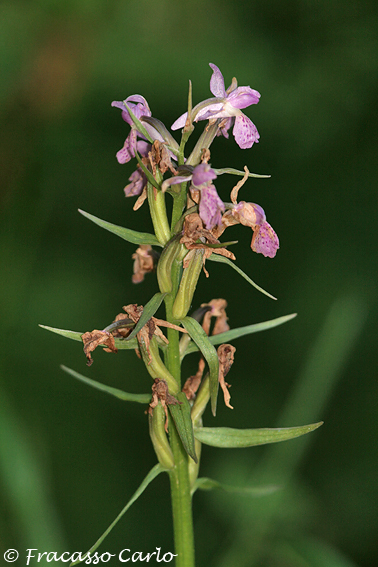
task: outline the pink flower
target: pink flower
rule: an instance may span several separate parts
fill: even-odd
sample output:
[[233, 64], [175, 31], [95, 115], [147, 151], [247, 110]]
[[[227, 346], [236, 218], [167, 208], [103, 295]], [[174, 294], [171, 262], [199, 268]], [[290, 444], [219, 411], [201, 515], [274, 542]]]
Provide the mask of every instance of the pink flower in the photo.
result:
[[[242, 150], [252, 147], [253, 143], [257, 143], [260, 137], [256, 127], [252, 122], [241, 110], [253, 104], [258, 104], [260, 97], [260, 93], [248, 86], [238, 87], [235, 78], [226, 91], [225, 89], [224, 78], [218, 67], [211, 63], [210, 66], [213, 70], [213, 74], [210, 81], [210, 89], [215, 98], [210, 98], [200, 103], [193, 108], [192, 115], [194, 121], [213, 119], [223, 119], [220, 128], [221, 134], [228, 138], [228, 129], [233, 125], [233, 134], [236, 142]], [[178, 118], [172, 126], [173, 131], [184, 127], [187, 117], [187, 112]]]

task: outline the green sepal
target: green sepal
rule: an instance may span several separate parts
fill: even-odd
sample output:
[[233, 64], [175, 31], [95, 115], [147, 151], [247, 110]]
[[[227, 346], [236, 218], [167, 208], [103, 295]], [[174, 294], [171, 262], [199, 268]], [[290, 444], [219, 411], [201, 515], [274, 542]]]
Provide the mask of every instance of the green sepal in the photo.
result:
[[227, 264], [233, 268], [236, 271], [247, 281], [254, 287], [259, 291], [272, 299], [276, 300], [277, 298], [272, 295], [266, 291], [258, 285], [246, 274], [235, 264], [229, 259], [225, 257], [216, 254], [212, 254], [208, 259], [212, 261]]
[[61, 369], [75, 378], [96, 389], [107, 393], [114, 396], [123, 401], [128, 401], [140, 403], [144, 404], [148, 404], [151, 400], [151, 394], [136, 394], [124, 392], [124, 391], [101, 383], [94, 380], [86, 377], [71, 369], [63, 365], [59, 365]]
[[[285, 323], [296, 317], [297, 313], [294, 313], [289, 315], [276, 318], [271, 320], [238, 328], [232, 329], [226, 332], [220, 333], [216, 335], [208, 337], [209, 341], [214, 345], [228, 343], [233, 340], [242, 336], [270, 329]], [[191, 342], [183, 353], [183, 356], [199, 350], [197, 346], [194, 342]]]
[[180, 321], [192, 339], [197, 345], [208, 364], [209, 368], [210, 394], [212, 412], [215, 417], [216, 413], [216, 409], [219, 382], [218, 380], [219, 368], [219, 361], [216, 349], [214, 347], [209, 340], [209, 339], [202, 327], [196, 320], [188, 316]]
[[191, 417], [191, 408], [184, 392], [180, 392], [174, 396], [181, 403], [177, 404], [168, 404], [168, 407], [178, 433], [184, 448], [187, 453], [194, 461], [196, 464], [198, 461], [195, 449], [195, 442], [193, 430], [193, 425]]
[[78, 209], [79, 213], [101, 227], [109, 231], [127, 241], [134, 244], [141, 245], [147, 245], [162, 246], [154, 234], [144, 233], [139, 232], [116, 225], [112, 224], [86, 212], [82, 210]]
[[242, 448], [278, 442], [295, 438], [308, 433], [316, 429], [321, 426], [324, 422], [319, 422], [310, 425], [287, 428], [244, 429], [222, 428], [213, 428], [203, 427], [194, 429], [194, 437], [206, 445], [222, 448]]
[[138, 499], [150, 483], [162, 472], [167, 470], [159, 463], [153, 467], [144, 479], [132, 497], [126, 505], [115, 519], [110, 525], [107, 529], [96, 542], [88, 551], [85, 555], [83, 553], [83, 559], [78, 561], [72, 562], [69, 567], [72, 567], [80, 563], [85, 560], [88, 555], [94, 553], [110, 532], [135, 501]]
[[164, 298], [167, 294], [167, 292], [163, 293], [157, 292], [148, 303], [144, 306], [142, 314], [139, 320], [135, 326], [133, 330], [124, 340], [129, 341], [133, 339], [142, 328], [154, 315], [160, 306]]
[[[217, 176], [224, 174], [230, 174], [244, 177], [244, 176], [246, 172], [232, 168], [219, 168], [221, 169], [212, 168], [215, 172]], [[259, 178], [268, 178], [272, 177], [270, 175], [260, 174], [250, 173], [249, 171], [248, 176], [248, 177]]]
[[[84, 333], [61, 329], [43, 325], [40, 324], [39, 327], [52, 332], [60, 335], [66, 338], [68, 338], [79, 342], [83, 342], [81, 338]], [[124, 339], [119, 339], [115, 338], [115, 345], [117, 349], [122, 350], [129, 350], [133, 349], [138, 348], [138, 343], [136, 339], [128, 341]], [[104, 344], [99, 346], [105, 346]]]
[[197, 479], [194, 484], [191, 493], [193, 494], [198, 489], [208, 491], [216, 489], [220, 489], [227, 492], [233, 493], [237, 493], [249, 495], [255, 497], [259, 497], [267, 495], [272, 493], [279, 489], [279, 487], [274, 485], [270, 485], [259, 487], [236, 487], [221, 483], [212, 479], [206, 477], [202, 477]]
[[179, 146], [177, 142], [169, 131], [161, 121], [153, 117], [143, 116], [141, 118], [141, 122], [144, 122], [152, 126], [161, 136], [166, 143], [167, 149], [171, 151], [177, 156], [179, 153]]

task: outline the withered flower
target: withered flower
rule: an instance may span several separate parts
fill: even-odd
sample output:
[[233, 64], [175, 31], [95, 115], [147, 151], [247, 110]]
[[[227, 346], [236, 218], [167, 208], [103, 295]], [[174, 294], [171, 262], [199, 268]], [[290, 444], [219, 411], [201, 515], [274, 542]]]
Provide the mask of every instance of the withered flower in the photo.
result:
[[149, 405], [148, 412], [152, 416], [152, 410], [157, 406], [159, 401], [160, 401], [163, 408], [165, 412], [166, 417], [165, 426], [165, 430], [168, 434], [168, 414], [167, 405], [173, 405], [182, 404], [176, 398], [169, 393], [168, 386], [167, 382], [163, 379], [155, 378], [154, 383], [152, 386], [152, 399]]
[[189, 377], [186, 381], [182, 389], [186, 396], [189, 401], [195, 399], [197, 392], [202, 380], [203, 374], [205, 367], [205, 362], [202, 356], [199, 361], [197, 373]]
[[201, 308], [207, 307], [211, 308], [205, 313], [203, 320], [202, 326], [208, 336], [210, 334], [210, 330], [211, 318], [215, 317], [216, 319], [212, 333], [214, 335], [228, 331], [230, 327], [227, 322], [228, 318], [225, 310], [227, 306], [226, 300], [221, 298], [217, 299], [213, 299], [208, 303], [201, 304]]
[[[184, 221], [183, 232], [180, 242], [185, 245], [188, 250], [200, 249], [204, 249], [203, 262], [203, 267], [206, 277], [210, 277], [205, 267], [205, 263], [212, 253], [218, 254], [226, 257], [230, 259], [235, 260], [234, 254], [225, 248], [214, 248], [207, 246], [210, 244], [220, 244], [219, 240], [214, 236], [213, 231], [210, 231], [203, 227], [203, 223], [200, 217], [197, 213], [191, 213], [185, 217]], [[184, 268], [187, 267], [191, 257], [190, 253], [184, 258]]]
[[91, 354], [99, 345], [106, 345], [105, 352], [112, 352], [117, 353], [117, 348], [115, 347], [115, 343], [114, 338], [109, 332], [97, 330], [93, 330], [92, 332], [88, 332], [84, 333], [81, 337], [84, 345], [84, 352], [87, 358], [87, 365], [90, 366], [92, 365], [93, 361]]
[[[182, 332], [187, 334], [187, 331], [181, 327], [160, 319], [152, 317], [140, 330], [137, 334], [138, 342], [145, 344], [151, 362], [151, 354], [149, 350], [149, 345], [153, 336], [156, 336], [167, 344], [170, 343], [162, 331], [161, 332], [160, 326], [168, 327]], [[139, 320], [143, 312], [143, 306], [139, 306], [136, 304], [130, 304], [123, 307], [124, 311], [128, 314], [131, 320], [136, 324]]]
[[219, 383], [223, 391], [225, 405], [231, 409], [234, 409], [229, 402], [231, 397], [229, 393], [228, 388], [231, 386], [224, 380], [232, 365], [234, 360], [235, 347], [229, 344], [223, 344], [218, 347], [217, 352], [219, 360], [219, 373], [218, 377]]
[[134, 284], [141, 283], [144, 279], [145, 274], [153, 271], [155, 267], [155, 261], [157, 257], [157, 253], [154, 251], [150, 245], [141, 245], [132, 256], [132, 258], [134, 261], [132, 281]]
[[173, 175], [177, 175], [178, 173], [174, 167], [171, 160], [171, 156], [173, 155], [167, 148], [165, 143], [155, 140], [148, 154], [148, 158], [151, 166], [154, 177], [156, 176], [156, 168], [160, 168], [159, 169], [163, 175], [168, 169], [169, 169]]

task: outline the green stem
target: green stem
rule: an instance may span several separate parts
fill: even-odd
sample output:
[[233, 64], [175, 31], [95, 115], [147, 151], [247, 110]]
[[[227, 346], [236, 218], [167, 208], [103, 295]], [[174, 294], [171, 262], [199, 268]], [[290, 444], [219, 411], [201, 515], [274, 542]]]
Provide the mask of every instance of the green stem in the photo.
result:
[[194, 537], [193, 530], [192, 507], [188, 467], [188, 456], [183, 447], [175, 428], [172, 423], [171, 427], [170, 442], [172, 450], [174, 456], [175, 466], [169, 473], [171, 489], [172, 510], [173, 518], [174, 537], [176, 558], [176, 567], [195, 567]]
[[[189, 457], [184, 449], [172, 419], [170, 425], [170, 443], [174, 458], [175, 465], [169, 472], [170, 481], [175, 549], [176, 556], [176, 567], [195, 567], [194, 539], [192, 511], [192, 503], [188, 463]], [[166, 362], [169, 372], [173, 375], [181, 390], [181, 375], [179, 341], [179, 332], [173, 329], [168, 329], [169, 344], [167, 348]], [[172, 292], [165, 299], [167, 321], [174, 323], [175, 321], [172, 315], [172, 308], [178, 289], [181, 273], [181, 261], [174, 260], [172, 267]]]

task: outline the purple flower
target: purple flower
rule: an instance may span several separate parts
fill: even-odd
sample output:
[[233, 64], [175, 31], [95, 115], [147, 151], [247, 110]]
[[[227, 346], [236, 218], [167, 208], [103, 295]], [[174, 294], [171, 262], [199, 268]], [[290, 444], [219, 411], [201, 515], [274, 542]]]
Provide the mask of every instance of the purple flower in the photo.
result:
[[130, 183], [124, 188], [125, 196], [128, 197], [136, 196], [141, 194], [145, 185], [147, 184], [147, 178], [145, 174], [141, 169], [137, 168], [131, 175], [129, 178]]
[[[123, 148], [117, 152], [116, 156], [119, 163], [122, 164], [126, 163], [135, 157], [135, 151], [137, 150], [141, 155], [146, 156], [151, 146], [150, 145], [142, 134], [137, 131], [128, 111], [125, 106], [124, 102], [126, 103], [137, 118], [139, 119], [143, 116], [151, 116], [151, 112], [145, 98], [140, 95], [132, 95], [124, 101], [113, 101], [110, 105], [122, 109], [122, 118], [132, 127], [129, 135], [126, 139]], [[143, 139], [138, 141], [138, 137]]]
[[[260, 137], [256, 127], [252, 122], [241, 110], [251, 105], [259, 103], [260, 93], [248, 86], [238, 87], [235, 78], [226, 91], [222, 74], [216, 65], [210, 63], [213, 73], [210, 82], [210, 89], [215, 98], [210, 98], [200, 103], [193, 109], [192, 114], [194, 121], [213, 119], [223, 119], [220, 128], [221, 134], [228, 138], [228, 129], [233, 125], [233, 133], [235, 140], [241, 149], [250, 148]], [[187, 117], [187, 113], [185, 113], [172, 125], [172, 129], [175, 130], [184, 127]]]
[[111, 106], [119, 108], [122, 110], [122, 117], [130, 126], [135, 128], [134, 124], [126, 107], [124, 103], [126, 103], [133, 113], [139, 119], [143, 116], [151, 116], [151, 112], [148, 104], [146, 100], [143, 96], [139, 95], [131, 95], [123, 101], [112, 101]]
[[231, 215], [235, 221], [245, 226], [249, 226], [253, 231], [253, 235], [251, 243], [251, 249], [257, 253], [261, 253], [266, 257], [274, 258], [279, 247], [279, 240], [277, 235], [272, 227], [266, 220], [266, 216], [263, 208], [256, 204], [243, 201], [236, 202], [238, 190], [236, 186], [231, 194], [231, 199], [233, 203], [232, 209], [225, 215]]

